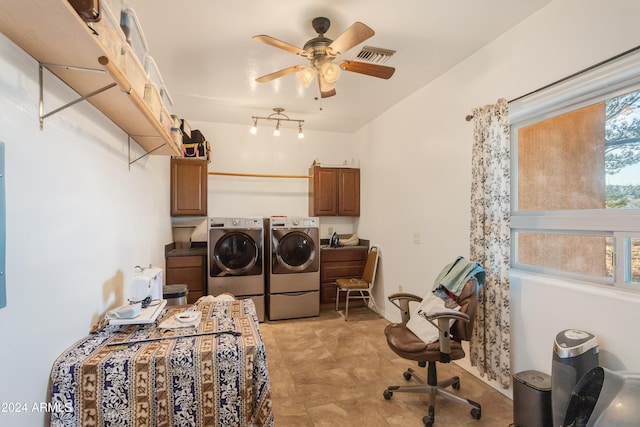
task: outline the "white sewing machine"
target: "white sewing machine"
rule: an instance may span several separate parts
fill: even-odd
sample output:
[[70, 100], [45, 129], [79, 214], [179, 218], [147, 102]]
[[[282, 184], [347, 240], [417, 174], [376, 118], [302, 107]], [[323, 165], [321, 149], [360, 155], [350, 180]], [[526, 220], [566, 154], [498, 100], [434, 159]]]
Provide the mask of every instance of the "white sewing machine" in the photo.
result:
[[132, 324], [140, 324], [153, 323], [167, 303], [163, 298], [163, 269], [151, 266], [143, 267], [136, 266], [137, 273], [131, 280], [128, 286], [127, 295], [128, 302], [122, 306], [108, 312], [107, 316], [111, 325]]
[[[128, 300], [132, 303], [142, 302], [149, 298], [149, 302], [163, 299], [163, 270], [160, 268], [151, 266], [144, 268], [137, 266], [139, 273], [133, 277], [129, 285], [129, 295]], [[146, 306], [144, 302], [142, 306]]]

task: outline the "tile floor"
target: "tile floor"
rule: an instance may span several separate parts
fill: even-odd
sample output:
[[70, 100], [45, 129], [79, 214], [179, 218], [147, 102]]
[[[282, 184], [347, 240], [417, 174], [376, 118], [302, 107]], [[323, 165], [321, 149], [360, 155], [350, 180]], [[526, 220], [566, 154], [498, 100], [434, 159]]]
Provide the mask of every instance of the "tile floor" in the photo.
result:
[[[382, 397], [387, 386], [405, 384], [402, 374], [407, 367], [419, 368], [413, 362], [403, 360], [387, 347], [383, 330], [389, 322], [364, 307], [351, 311], [348, 323], [332, 306], [322, 307], [320, 317], [261, 323], [260, 328], [266, 347], [276, 427], [331, 426], [423, 426], [422, 419], [427, 412], [425, 395], [396, 392], [388, 402]], [[437, 366], [440, 380], [456, 375], [461, 377], [460, 395], [482, 404], [482, 420], [473, 420], [467, 406], [441, 399], [437, 400], [435, 426], [473, 426], [508, 427], [513, 421], [512, 401], [453, 363]]]

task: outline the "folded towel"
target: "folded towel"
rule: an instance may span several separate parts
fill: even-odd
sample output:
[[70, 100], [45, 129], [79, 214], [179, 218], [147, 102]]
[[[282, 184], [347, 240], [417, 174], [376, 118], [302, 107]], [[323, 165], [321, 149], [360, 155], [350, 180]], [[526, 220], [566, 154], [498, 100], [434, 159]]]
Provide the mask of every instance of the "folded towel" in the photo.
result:
[[196, 304], [202, 302], [228, 301], [233, 301], [236, 299], [235, 296], [229, 293], [225, 293], [215, 296], [210, 295], [204, 296], [199, 298]]
[[477, 279], [480, 286], [484, 285], [486, 274], [484, 270], [480, 264], [468, 260], [461, 256], [459, 256], [453, 262], [449, 264], [440, 272], [435, 281], [434, 286], [436, 290], [439, 286], [443, 286], [455, 295], [459, 296], [469, 278], [474, 277]]

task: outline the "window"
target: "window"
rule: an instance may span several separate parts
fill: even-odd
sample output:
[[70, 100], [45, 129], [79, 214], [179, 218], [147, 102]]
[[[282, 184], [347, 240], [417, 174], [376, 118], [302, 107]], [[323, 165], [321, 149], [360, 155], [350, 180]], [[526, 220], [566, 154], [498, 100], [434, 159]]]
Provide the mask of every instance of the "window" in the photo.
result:
[[601, 284], [640, 290], [640, 50], [623, 56], [535, 93], [510, 103], [512, 150], [512, 267], [579, 279]]

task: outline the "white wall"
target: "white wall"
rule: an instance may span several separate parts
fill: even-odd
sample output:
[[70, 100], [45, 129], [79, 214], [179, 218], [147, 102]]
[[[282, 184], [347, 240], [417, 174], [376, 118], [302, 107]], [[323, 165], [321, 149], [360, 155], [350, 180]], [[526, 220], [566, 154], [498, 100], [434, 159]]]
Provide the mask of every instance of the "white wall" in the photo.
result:
[[[283, 124], [279, 138], [272, 135], [275, 124], [260, 122], [257, 135], [250, 134], [251, 119], [247, 116], [247, 125], [241, 125], [207, 122], [191, 122], [192, 129], [200, 129], [212, 145], [212, 156], [208, 171], [213, 172], [299, 176], [309, 176], [309, 166], [316, 160], [328, 165], [347, 164], [357, 167], [358, 162], [350, 134], [304, 130], [304, 139], [297, 139], [297, 126]], [[308, 178], [274, 178], [210, 175], [208, 182], [208, 215], [214, 217], [267, 217], [276, 215], [297, 216], [308, 216]], [[328, 228], [332, 227], [343, 234], [353, 232], [357, 220], [351, 218], [323, 217], [321, 221], [321, 238], [329, 238]], [[292, 118], [296, 118], [295, 113], [286, 112]]]
[[[38, 129], [38, 64], [0, 34], [0, 140], [6, 144], [6, 269], [7, 307], [0, 309], [0, 403], [27, 403], [28, 413], [0, 413], [0, 426], [37, 426], [43, 424], [44, 414], [31, 411], [33, 404], [45, 403], [50, 370], [55, 359], [66, 348], [88, 333], [91, 325], [109, 309], [126, 302], [123, 287], [133, 275], [135, 265], [155, 264], [164, 267], [163, 246], [171, 241], [169, 210], [169, 157], [149, 155], [128, 168], [127, 136], [90, 105], [81, 103], [45, 120], [43, 132]], [[50, 111], [77, 97], [70, 89], [49, 74], [45, 74], [45, 109]], [[134, 143], [134, 156], [143, 153]]]
[[[377, 291], [378, 302], [403, 285], [404, 290], [422, 295], [432, 286], [432, 280], [444, 265], [458, 255], [469, 256], [469, 234], [470, 160], [472, 140], [472, 125], [463, 119], [473, 108], [494, 102], [499, 98], [513, 99], [640, 44], [640, 34], [637, 30], [637, 18], [640, 14], [640, 3], [634, 0], [556, 0], [435, 81], [401, 102], [355, 134], [361, 151], [363, 212], [358, 231], [381, 245], [381, 288]], [[553, 341], [556, 333], [568, 327], [585, 329], [598, 335], [601, 342], [602, 362], [614, 369], [640, 370], [640, 343], [630, 337], [629, 327], [640, 323], [640, 298], [626, 292], [605, 291], [595, 292], [588, 286], [523, 274], [512, 277], [512, 301], [513, 373], [529, 369], [536, 369], [550, 374]], [[385, 308], [387, 319], [399, 319], [398, 311], [387, 302]], [[413, 244], [414, 233], [420, 234], [421, 244]]]

